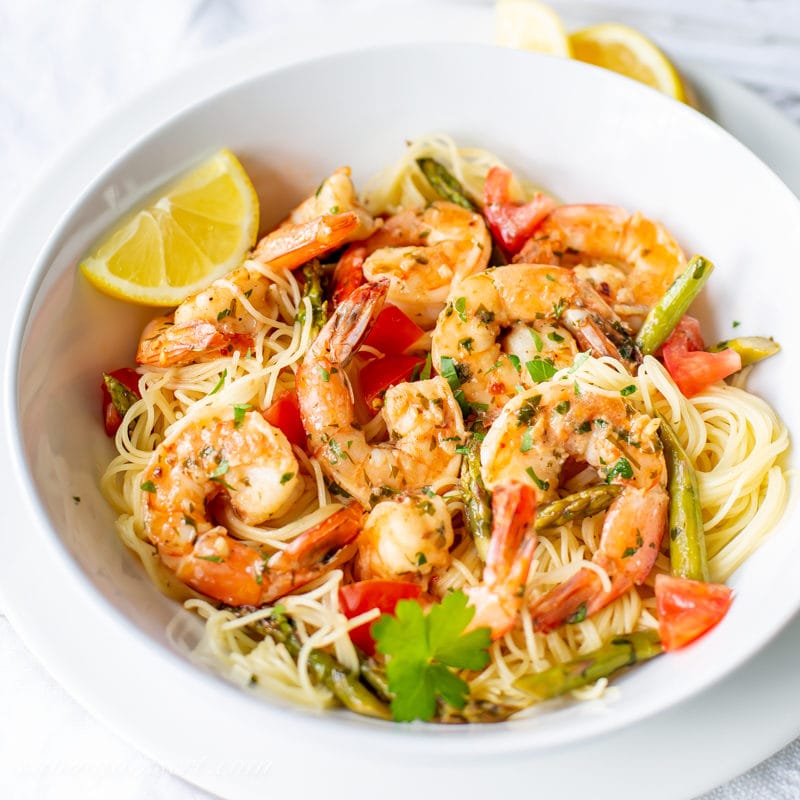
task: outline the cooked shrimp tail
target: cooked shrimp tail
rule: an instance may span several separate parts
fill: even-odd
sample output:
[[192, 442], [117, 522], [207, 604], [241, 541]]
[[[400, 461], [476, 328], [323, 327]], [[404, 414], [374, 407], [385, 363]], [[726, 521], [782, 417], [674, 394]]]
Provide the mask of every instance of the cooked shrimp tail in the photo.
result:
[[267, 562], [262, 574], [263, 588], [261, 602], [270, 602], [311, 581], [323, 574], [349, 561], [355, 553], [356, 547], [354, 541], [360, 531], [363, 513], [358, 504], [353, 504], [335, 512], [324, 520], [296, 537], [287, 548], [274, 554]]
[[606, 516], [599, 549], [591, 560], [606, 571], [610, 584], [606, 587], [597, 571], [583, 566], [570, 578], [547, 593], [532, 605], [531, 612], [535, 630], [546, 633], [566, 623], [577, 623], [603, 608], [633, 586], [644, 582], [652, 569], [658, 554], [665, 527], [668, 498], [666, 491], [660, 485], [652, 490], [629, 487], [614, 501]]
[[140, 339], [136, 355], [136, 364], [166, 367], [189, 363], [198, 355], [209, 353], [222, 354], [225, 348], [236, 349], [252, 345], [253, 338], [243, 334], [229, 334], [214, 323], [199, 319], [176, 324], [173, 315], [156, 317], [145, 328]]
[[472, 629], [483, 626], [490, 627], [492, 640], [500, 638], [513, 627], [522, 606], [529, 571], [537, 541], [534, 530], [536, 499], [532, 487], [515, 481], [495, 487], [492, 497], [492, 534], [481, 584], [467, 590], [471, 605], [475, 607], [476, 613], [469, 625]]
[[344, 212], [336, 214], [327, 214], [303, 223], [288, 223], [262, 238], [252, 255], [254, 259], [273, 268], [293, 270], [310, 260], [316, 258], [368, 234], [368, 230], [358, 212]]
[[302, 490], [298, 464], [290, 444], [282, 432], [268, 423], [260, 413], [252, 409], [239, 419], [231, 412], [222, 417], [188, 421], [168, 435], [156, 450], [141, 476], [145, 537], [156, 547], [163, 563], [188, 585], [213, 598], [232, 605], [261, 605], [300, 586], [354, 554], [347, 546], [361, 530], [361, 511], [355, 507], [344, 508], [295, 538], [285, 551], [266, 558], [259, 549], [236, 539], [210, 517], [212, 501], [228, 503], [233, 513], [247, 525], [258, 525], [287, 511]]

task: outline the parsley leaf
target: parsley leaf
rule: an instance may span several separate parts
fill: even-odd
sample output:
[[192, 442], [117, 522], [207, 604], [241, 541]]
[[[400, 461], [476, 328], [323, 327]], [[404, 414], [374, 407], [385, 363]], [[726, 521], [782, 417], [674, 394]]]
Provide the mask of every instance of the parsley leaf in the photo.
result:
[[489, 661], [490, 629], [483, 627], [464, 633], [474, 614], [474, 608], [467, 605], [467, 597], [461, 590], [449, 594], [426, 615], [416, 600], [401, 600], [397, 605], [394, 616], [385, 614], [371, 627], [377, 650], [388, 657], [386, 671], [393, 699], [390, 707], [396, 721], [429, 720], [435, 715], [437, 698], [456, 708], [463, 708], [469, 693], [469, 685], [451, 669], [482, 669]]
[[553, 363], [550, 359], [544, 359], [536, 356], [534, 359], [525, 363], [525, 365], [532, 379], [537, 383], [549, 380], [557, 371]]

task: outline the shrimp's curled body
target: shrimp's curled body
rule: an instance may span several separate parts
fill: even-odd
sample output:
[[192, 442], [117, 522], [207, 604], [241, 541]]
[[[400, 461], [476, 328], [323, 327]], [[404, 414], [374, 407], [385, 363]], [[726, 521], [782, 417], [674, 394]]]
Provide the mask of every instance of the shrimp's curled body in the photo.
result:
[[199, 421], [192, 419], [169, 434], [154, 452], [141, 477], [145, 537], [156, 547], [163, 562], [184, 583], [213, 598], [234, 605], [259, 605], [272, 600], [313, 579], [324, 569], [330, 569], [341, 557], [352, 555], [345, 546], [358, 534], [361, 513], [356, 509], [343, 509], [297, 537], [286, 550], [268, 557], [255, 547], [231, 537], [226, 529], [212, 520], [211, 505], [218, 498], [224, 498], [237, 516], [249, 525], [257, 525], [286, 512], [302, 490], [298, 463], [283, 433], [269, 424], [259, 412], [250, 410], [241, 419], [232, 413]]
[[577, 394], [572, 382], [551, 380], [519, 394], [507, 404], [490, 429], [481, 446], [481, 472], [488, 489], [503, 485], [512, 480], [526, 480], [534, 485], [539, 503], [555, 500], [561, 469], [568, 457], [587, 463], [606, 481], [624, 487], [608, 508], [604, 522], [599, 547], [591, 560], [608, 573], [611, 588], [604, 588], [598, 573], [586, 566], [533, 603], [532, 613], [536, 630], [546, 632], [570, 620], [595, 613], [634, 585], [644, 583], [654, 565], [665, 529], [669, 502], [666, 467], [658, 432], [659, 420], [637, 412], [620, 397], [608, 397], [582, 388]]

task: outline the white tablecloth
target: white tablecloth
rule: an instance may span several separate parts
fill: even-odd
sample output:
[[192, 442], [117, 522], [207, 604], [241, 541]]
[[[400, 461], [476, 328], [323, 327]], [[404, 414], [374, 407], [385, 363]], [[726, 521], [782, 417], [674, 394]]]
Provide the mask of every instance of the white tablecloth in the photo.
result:
[[[384, 0], [216, 0], [141, 0], [128, 4], [88, 0], [55, 3], [50, 0], [0, 0], [0, 219], [51, 159], [116, 104], [211, 49], [257, 33], [276, 35], [300, 26], [322, 8], [342, 14], [376, 14]], [[52, 680], [42, 665], [30, 655], [0, 610], [0, 798], [70, 798], [103, 797], [184, 800], [210, 797], [145, 758], [93, 719]], [[678, 61], [689, 60], [747, 84], [800, 122], [800, 2], [794, 0], [657, 0], [566, 0], [552, 3], [570, 28], [610, 20], [626, 22], [650, 34]], [[756, 768], [705, 796], [705, 800], [800, 798], [800, 743], [799, 739]], [[492, 0], [461, 0], [468, 5], [490, 5]]]

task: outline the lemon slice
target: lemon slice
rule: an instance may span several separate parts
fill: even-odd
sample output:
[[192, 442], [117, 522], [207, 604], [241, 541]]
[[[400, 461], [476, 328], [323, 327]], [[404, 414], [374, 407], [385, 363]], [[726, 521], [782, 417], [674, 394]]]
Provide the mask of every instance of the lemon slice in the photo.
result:
[[570, 40], [558, 15], [551, 8], [534, 0], [498, 0], [496, 7], [496, 42], [501, 45], [567, 57], [571, 55]]
[[576, 59], [611, 70], [644, 83], [680, 101], [686, 101], [686, 94], [681, 80], [675, 68], [661, 51], [652, 41], [635, 29], [616, 23], [602, 23], [573, 33], [570, 37], [573, 55]]
[[79, 266], [91, 283], [105, 293], [130, 302], [159, 306], [173, 306], [239, 265], [256, 240], [259, 216], [258, 198], [251, 182], [241, 164], [230, 151], [223, 149], [182, 177], [163, 188], [149, 204], [117, 225], [113, 230]]

